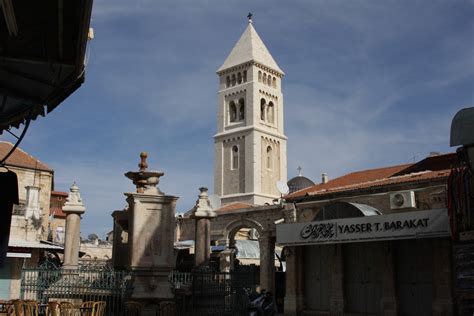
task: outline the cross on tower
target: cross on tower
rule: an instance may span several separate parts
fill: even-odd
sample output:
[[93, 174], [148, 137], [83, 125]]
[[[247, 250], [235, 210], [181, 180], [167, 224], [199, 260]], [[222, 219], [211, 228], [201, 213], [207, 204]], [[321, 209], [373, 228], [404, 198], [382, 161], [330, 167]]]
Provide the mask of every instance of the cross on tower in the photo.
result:
[[298, 169], [298, 176], [301, 176], [302, 174], [301, 175], [302, 167], [298, 166], [297, 171]]

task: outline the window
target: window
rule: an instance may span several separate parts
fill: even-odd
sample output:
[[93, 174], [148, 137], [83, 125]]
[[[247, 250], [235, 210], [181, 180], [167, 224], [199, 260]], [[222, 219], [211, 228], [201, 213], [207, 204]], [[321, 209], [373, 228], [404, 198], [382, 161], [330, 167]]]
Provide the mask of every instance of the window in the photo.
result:
[[261, 120], [264, 121], [265, 121], [265, 103], [266, 103], [265, 99], [262, 98], [261, 101]]
[[238, 146], [234, 145], [232, 148], [232, 152], [231, 153], [232, 156], [231, 161], [232, 159], [231, 165], [231, 169], [234, 170], [239, 168], [239, 151]]
[[258, 73], [258, 82], [261, 82], [262, 80], [262, 73], [260, 70]]
[[226, 87], [229, 87], [230, 85], [230, 78], [228, 75], [226, 78]]
[[277, 78], [273, 77], [273, 87], [276, 88], [276, 79]]
[[267, 122], [271, 124], [275, 123], [274, 122], [274, 106], [273, 102], [269, 102], [268, 106], [267, 107]]
[[270, 146], [268, 146], [266, 150], [266, 165], [267, 169], [272, 169], [272, 147]]
[[240, 72], [239, 72], [237, 76], [237, 80], [238, 84], [241, 84], [242, 82], [242, 76]]
[[265, 72], [263, 75], [263, 84], [266, 84], [267, 82], [267, 75]]
[[232, 86], [235, 86], [236, 84], [236, 77], [234, 73], [232, 76]]
[[240, 99], [239, 100], [239, 120], [244, 120], [245, 116], [245, 102], [243, 98], [242, 98]]
[[245, 69], [243, 72], [243, 82], [247, 82], [247, 72]]
[[237, 118], [237, 109], [235, 104], [234, 101], [231, 101], [229, 105], [229, 118], [230, 122], [235, 122]]

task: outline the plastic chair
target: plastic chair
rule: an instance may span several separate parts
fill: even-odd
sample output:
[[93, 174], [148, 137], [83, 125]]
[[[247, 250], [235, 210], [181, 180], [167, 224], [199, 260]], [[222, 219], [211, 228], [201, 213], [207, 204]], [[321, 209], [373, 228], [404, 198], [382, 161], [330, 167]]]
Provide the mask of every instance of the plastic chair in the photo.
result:
[[175, 311], [176, 309], [175, 302], [171, 301], [164, 301], [160, 303], [160, 316], [175, 316]]
[[80, 315], [83, 316], [94, 316], [94, 304], [97, 302], [91, 301], [85, 301], [87, 302], [83, 302], [80, 307]]
[[95, 302], [93, 305], [93, 312], [92, 316], [103, 316], [105, 312], [106, 302], [104, 301], [98, 301], [100, 302]]
[[21, 300], [17, 299], [12, 301], [14, 314], [12, 315], [19, 316], [25, 316], [23, 305], [24, 302]]
[[59, 306], [60, 312], [59, 316], [75, 316], [78, 314], [78, 310], [76, 306], [70, 302], [64, 301], [62, 302], [60, 302]]
[[139, 302], [133, 301], [128, 301], [126, 302], [125, 303], [125, 316], [140, 316], [142, 306]]
[[49, 301], [46, 307], [45, 314], [45, 316], [60, 316], [60, 306], [59, 302], [53, 301]]
[[16, 316], [15, 309], [13, 302], [15, 301], [11, 300], [5, 304], [5, 308], [6, 314], [8, 316]]
[[38, 316], [39, 308], [38, 304], [36, 301], [30, 300], [26, 300], [28, 301], [23, 301], [23, 306], [24, 316]]

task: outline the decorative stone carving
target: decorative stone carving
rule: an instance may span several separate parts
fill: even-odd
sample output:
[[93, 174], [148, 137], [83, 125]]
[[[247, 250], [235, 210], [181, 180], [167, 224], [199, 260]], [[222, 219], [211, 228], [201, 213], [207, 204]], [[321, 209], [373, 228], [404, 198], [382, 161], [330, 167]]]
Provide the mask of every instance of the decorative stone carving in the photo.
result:
[[146, 161], [147, 153], [143, 152], [140, 155], [139, 171], [128, 172], [124, 175], [133, 181], [136, 186], [136, 192], [126, 193], [128, 205], [127, 211], [114, 212], [114, 218], [119, 226], [128, 232], [128, 261], [126, 266], [134, 272], [132, 282], [133, 289], [130, 299], [144, 303], [147, 307], [143, 310], [141, 315], [155, 315], [156, 311], [147, 302], [173, 299], [173, 295], [168, 277], [174, 266], [174, 254], [175, 208], [177, 197], [166, 195], [158, 189], [159, 178], [165, 174], [163, 172], [147, 170], [148, 165]]
[[209, 201], [207, 191], [208, 193], [208, 188], [202, 187], [198, 189], [200, 190], [200, 192], [199, 197], [194, 208], [194, 211], [192, 216], [196, 218], [198, 217], [209, 218], [216, 217], [217, 215], [213, 210]]
[[159, 178], [165, 174], [163, 172], [153, 171], [147, 171], [148, 164], [146, 160], [149, 155], [145, 152], [140, 153], [141, 162], [138, 164], [139, 168], [139, 172], [134, 172], [130, 171], [125, 174], [127, 178], [131, 179], [136, 186], [136, 192], [141, 193], [159, 195], [164, 195], [157, 186], [159, 182]]

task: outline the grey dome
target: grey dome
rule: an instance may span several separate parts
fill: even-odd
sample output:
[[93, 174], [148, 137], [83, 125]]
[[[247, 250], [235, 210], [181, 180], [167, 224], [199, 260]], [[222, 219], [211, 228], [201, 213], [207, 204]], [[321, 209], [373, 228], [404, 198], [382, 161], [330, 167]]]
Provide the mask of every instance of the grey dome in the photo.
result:
[[315, 183], [309, 179], [303, 176], [299, 175], [288, 181], [289, 193], [292, 193], [312, 186], [316, 184]]

